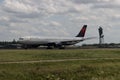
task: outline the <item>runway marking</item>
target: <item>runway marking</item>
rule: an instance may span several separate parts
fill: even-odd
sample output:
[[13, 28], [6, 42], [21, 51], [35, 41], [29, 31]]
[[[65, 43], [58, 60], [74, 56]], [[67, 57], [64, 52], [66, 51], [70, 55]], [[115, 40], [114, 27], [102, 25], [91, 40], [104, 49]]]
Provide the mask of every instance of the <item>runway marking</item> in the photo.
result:
[[14, 62], [10, 61], [11, 62], [8, 61], [4, 62], [0, 62], [0, 64], [16, 64], [29, 63], [39, 63], [52, 62], [58, 62], [71, 61], [78, 61], [82, 60], [83, 61], [96, 60], [120, 60], [120, 58], [95, 58], [89, 59], [91, 58], [87, 59], [66, 59], [52, 60], [45, 60], [31, 61], [12, 61]]

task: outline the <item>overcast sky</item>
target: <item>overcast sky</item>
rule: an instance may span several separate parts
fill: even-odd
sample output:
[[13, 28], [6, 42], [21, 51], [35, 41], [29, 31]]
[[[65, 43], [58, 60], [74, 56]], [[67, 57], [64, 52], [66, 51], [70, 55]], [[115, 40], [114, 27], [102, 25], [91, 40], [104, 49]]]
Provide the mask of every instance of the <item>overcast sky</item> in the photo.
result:
[[[99, 26], [103, 27], [104, 31], [105, 38], [105, 42], [110, 43], [114, 42], [116, 43], [120, 43], [120, 0], [0, 0], [0, 40], [9, 40], [18, 39], [19, 37], [26, 36], [61, 36], [68, 37], [72, 37], [76, 36], [83, 25], [86, 24], [88, 25], [87, 34], [86, 32], [86, 37], [98, 36], [98, 30]], [[95, 40], [86, 41], [83, 43], [98, 43], [98, 39], [93, 39]]]

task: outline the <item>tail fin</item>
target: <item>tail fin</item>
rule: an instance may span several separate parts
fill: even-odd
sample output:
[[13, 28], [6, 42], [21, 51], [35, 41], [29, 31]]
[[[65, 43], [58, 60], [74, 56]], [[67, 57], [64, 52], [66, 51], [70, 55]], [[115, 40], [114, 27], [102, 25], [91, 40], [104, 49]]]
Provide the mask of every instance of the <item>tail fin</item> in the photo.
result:
[[85, 35], [86, 30], [87, 26], [88, 25], [84, 25], [79, 33], [76, 37], [84, 37]]

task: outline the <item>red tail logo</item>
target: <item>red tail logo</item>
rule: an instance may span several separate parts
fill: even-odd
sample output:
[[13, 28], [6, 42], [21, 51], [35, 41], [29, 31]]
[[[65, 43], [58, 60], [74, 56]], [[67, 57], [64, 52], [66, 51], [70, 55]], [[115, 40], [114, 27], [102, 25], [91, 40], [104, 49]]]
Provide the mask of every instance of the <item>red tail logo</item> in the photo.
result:
[[85, 35], [86, 30], [87, 26], [88, 25], [84, 25], [80, 32], [79, 33], [76, 37], [84, 37]]

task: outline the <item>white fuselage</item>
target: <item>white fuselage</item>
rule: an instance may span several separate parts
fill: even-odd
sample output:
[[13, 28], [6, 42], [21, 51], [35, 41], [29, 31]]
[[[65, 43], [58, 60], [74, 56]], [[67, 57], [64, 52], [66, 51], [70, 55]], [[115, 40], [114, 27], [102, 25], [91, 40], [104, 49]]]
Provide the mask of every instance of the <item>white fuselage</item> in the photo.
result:
[[21, 37], [23, 38], [19, 38], [18, 42], [22, 43], [23, 44], [34, 45], [38, 45], [36, 44], [41, 45], [43, 44], [44, 46], [44, 44], [53, 43], [57, 44], [62, 43], [66, 43], [66, 45], [72, 45], [77, 43], [84, 40], [82, 39], [84, 38], [76, 37]]

